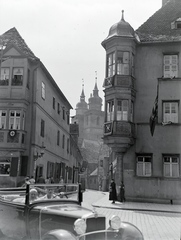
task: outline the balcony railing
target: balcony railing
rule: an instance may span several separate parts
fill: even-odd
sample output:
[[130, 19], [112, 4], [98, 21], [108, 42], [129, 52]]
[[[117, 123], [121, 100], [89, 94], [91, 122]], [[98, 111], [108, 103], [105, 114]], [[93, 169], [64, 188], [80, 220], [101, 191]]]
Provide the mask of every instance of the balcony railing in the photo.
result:
[[108, 88], [114, 86], [116, 86], [126, 88], [135, 88], [135, 80], [132, 76], [120, 75], [114, 75], [114, 76], [106, 78], [105, 78], [104, 82], [103, 87]]
[[104, 125], [104, 136], [119, 136], [117, 135], [124, 137], [135, 137], [135, 127], [134, 123], [122, 121], [113, 121], [111, 122], [106, 122]]
[[24, 147], [25, 141], [25, 132], [21, 130], [13, 130], [1, 129], [0, 132], [0, 147], [8, 147], [19, 148]]
[[0, 86], [8, 86], [9, 84], [9, 79], [4, 79], [6, 80], [0, 80]]

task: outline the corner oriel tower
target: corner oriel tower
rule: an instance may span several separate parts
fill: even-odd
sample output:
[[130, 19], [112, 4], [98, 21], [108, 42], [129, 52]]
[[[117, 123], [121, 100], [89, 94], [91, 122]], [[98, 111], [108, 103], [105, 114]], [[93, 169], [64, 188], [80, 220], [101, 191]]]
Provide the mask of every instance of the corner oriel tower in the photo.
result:
[[106, 74], [103, 86], [105, 94], [105, 113], [104, 134], [103, 138], [105, 144], [112, 148], [113, 152], [115, 152], [117, 156], [117, 161], [116, 182], [119, 186], [124, 180], [124, 166], [123, 157], [125, 152], [134, 144], [135, 128], [133, 118], [133, 113], [135, 98], [136, 96], [135, 91], [134, 59], [136, 44], [136, 40], [135, 33], [133, 29], [128, 22], [124, 21], [124, 11], [122, 11], [122, 17], [120, 21], [112, 26], [109, 31], [108, 37], [102, 42], [102, 45], [106, 51]]

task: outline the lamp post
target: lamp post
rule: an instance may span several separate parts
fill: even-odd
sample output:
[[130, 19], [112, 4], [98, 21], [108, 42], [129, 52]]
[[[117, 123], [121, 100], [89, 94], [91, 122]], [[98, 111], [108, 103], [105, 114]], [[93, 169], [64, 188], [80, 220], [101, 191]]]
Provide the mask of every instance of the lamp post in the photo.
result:
[[34, 167], [33, 172], [35, 179], [36, 177], [36, 166], [37, 164], [36, 163], [39, 158], [43, 157], [43, 156], [45, 152], [45, 148], [47, 147], [44, 146], [44, 142], [42, 142], [42, 146], [40, 147], [40, 151], [35, 149], [34, 158]]

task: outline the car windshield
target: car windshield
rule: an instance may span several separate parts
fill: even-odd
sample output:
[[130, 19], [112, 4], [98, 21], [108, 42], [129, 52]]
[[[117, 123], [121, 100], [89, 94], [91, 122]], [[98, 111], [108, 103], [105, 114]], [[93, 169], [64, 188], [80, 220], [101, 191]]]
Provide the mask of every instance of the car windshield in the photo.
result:
[[40, 201], [65, 200], [73, 200], [78, 201], [79, 194], [79, 185], [77, 184], [31, 184], [27, 187], [29, 188], [29, 193], [30, 194], [26, 195], [26, 188], [14, 188], [0, 189], [0, 200], [2, 201], [6, 201], [14, 203], [23, 204], [25, 204], [26, 200], [26, 196], [29, 196], [29, 202], [30, 204], [36, 201]]
[[32, 185], [31, 183], [29, 191], [29, 199], [30, 203], [37, 201], [57, 200], [74, 200], [78, 201], [78, 187], [80, 187], [76, 184], [38, 184]]

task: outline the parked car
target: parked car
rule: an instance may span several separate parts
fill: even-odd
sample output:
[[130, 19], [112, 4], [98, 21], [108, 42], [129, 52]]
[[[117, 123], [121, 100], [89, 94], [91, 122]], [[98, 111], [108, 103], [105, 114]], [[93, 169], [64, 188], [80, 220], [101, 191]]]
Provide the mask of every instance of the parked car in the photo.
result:
[[95, 239], [110, 240], [114, 239], [125, 240], [144, 240], [143, 235], [137, 227], [127, 222], [121, 222], [118, 216], [112, 216], [109, 221], [110, 227], [106, 230], [106, 220], [105, 216], [99, 214], [94, 210], [87, 209], [81, 206], [82, 196], [81, 186], [78, 184], [31, 184], [27, 184], [26, 188], [0, 188], [0, 239], [27, 240], [31, 239], [34, 240], [84, 240]]

